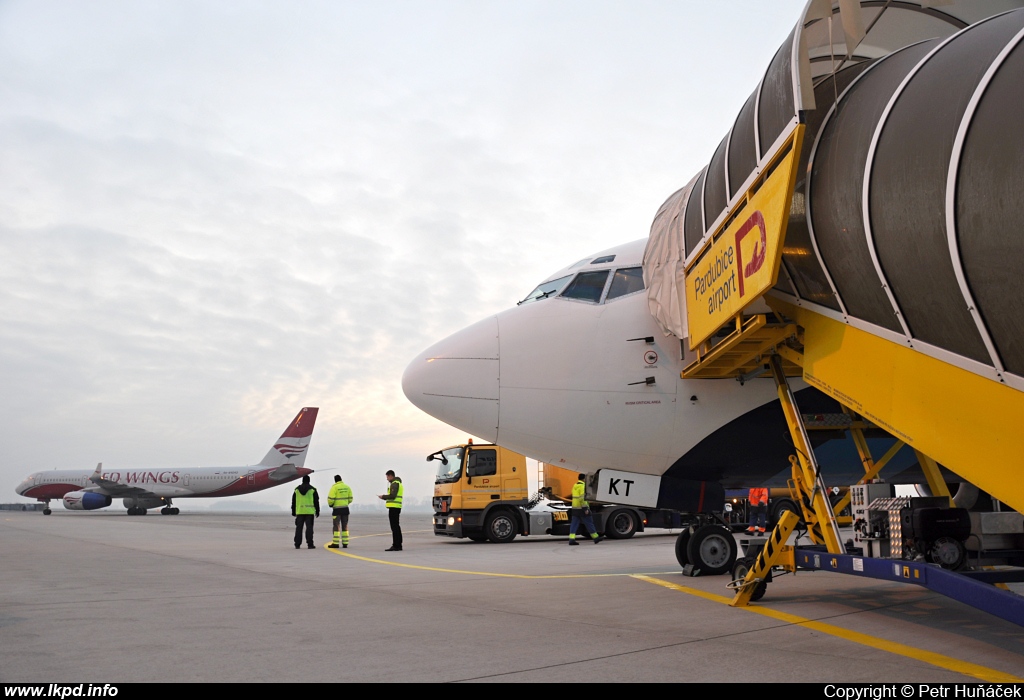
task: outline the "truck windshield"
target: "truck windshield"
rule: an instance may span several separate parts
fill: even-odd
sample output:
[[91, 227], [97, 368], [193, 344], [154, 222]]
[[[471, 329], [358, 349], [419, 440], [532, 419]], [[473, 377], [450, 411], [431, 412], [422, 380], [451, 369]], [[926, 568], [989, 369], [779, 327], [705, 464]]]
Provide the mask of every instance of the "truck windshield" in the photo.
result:
[[441, 453], [447, 461], [446, 465], [443, 460], [439, 462], [435, 480], [435, 484], [448, 483], [456, 481], [461, 477], [463, 464], [464, 448], [451, 448]]

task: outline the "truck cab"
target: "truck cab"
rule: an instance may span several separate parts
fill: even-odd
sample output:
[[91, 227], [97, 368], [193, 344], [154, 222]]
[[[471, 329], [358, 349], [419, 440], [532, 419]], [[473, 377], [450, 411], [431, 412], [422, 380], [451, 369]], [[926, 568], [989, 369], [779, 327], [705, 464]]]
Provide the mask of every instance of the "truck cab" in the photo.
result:
[[436, 535], [469, 538], [476, 541], [491, 540], [497, 542], [511, 541], [518, 534], [528, 534], [528, 525], [523, 509], [528, 504], [528, 481], [524, 456], [493, 444], [474, 445], [470, 442], [440, 450], [428, 456], [426, 460], [438, 462], [432, 503], [434, 510], [434, 530]]

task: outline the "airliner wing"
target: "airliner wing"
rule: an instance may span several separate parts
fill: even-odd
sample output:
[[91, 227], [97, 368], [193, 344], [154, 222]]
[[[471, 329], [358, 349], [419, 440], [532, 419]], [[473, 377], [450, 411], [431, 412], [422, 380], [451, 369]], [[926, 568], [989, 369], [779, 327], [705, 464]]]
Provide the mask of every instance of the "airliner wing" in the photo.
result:
[[127, 496], [146, 497], [144, 496], [157, 497], [151, 492], [142, 488], [131, 486], [107, 479], [103, 478], [101, 473], [102, 463], [98, 463], [96, 470], [89, 478], [90, 482], [100, 488], [105, 495], [121, 498]]

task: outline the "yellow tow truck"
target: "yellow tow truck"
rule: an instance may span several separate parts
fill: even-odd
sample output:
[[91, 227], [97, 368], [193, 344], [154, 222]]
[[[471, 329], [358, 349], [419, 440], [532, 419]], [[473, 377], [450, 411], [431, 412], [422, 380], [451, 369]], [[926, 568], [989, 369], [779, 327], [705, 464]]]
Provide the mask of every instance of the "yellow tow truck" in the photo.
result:
[[[438, 461], [432, 504], [434, 511], [433, 526], [436, 535], [499, 543], [511, 542], [518, 535], [547, 535], [564, 536], [569, 535], [571, 490], [578, 477], [578, 471], [548, 464], [544, 464], [544, 480], [538, 493], [530, 494], [524, 455], [493, 444], [475, 445], [469, 441], [429, 454], [426, 461]], [[679, 512], [656, 509], [642, 509], [627, 505], [598, 502], [590, 499], [591, 508], [597, 532], [613, 539], [626, 539], [648, 527], [679, 528], [687, 524]]]

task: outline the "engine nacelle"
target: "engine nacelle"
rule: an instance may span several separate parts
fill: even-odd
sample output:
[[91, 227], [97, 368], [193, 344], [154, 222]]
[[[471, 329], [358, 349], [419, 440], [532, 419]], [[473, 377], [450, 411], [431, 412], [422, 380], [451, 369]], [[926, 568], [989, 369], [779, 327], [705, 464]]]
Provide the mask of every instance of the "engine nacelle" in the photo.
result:
[[123, 505], [127, 508], [135, 507], [145, 509], [152, 509], [161, 507], [165, 505], [165, 501], [161, 498], [141, 498], [136, 497], [132, 498], [123, 498]]
[[83, 491], [75, 491], [64, 494], [63, 501], [64, 507], [69, 510], [93, 510], [103, 508], [111, 505], [112, 501], [111, 497], [98, 493]]

